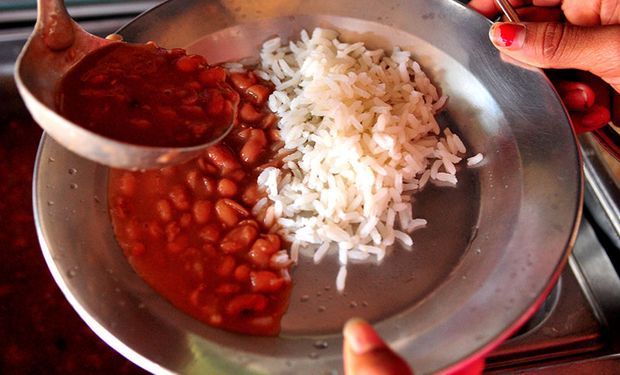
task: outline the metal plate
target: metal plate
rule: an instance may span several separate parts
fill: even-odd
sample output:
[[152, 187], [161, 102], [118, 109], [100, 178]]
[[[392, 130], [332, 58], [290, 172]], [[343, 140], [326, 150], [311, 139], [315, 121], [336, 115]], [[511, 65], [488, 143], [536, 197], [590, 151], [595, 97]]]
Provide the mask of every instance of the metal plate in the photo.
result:
[[314, 374], [341, 372], [341, 326], [348, 317], [361, 316], [375, 323], [382, 336], [411, 363], [417, 374], [457, 368], [488, 351], [523, 323], [535, 310], [556, 281], [573, 244], [582, 201], [581, 163], [569, 120], [555, 92], [539, 70], [521, 68], [504, 62], [488, 41], [489, 21], [453, 1], [430, 0], [283, 1], [233, 0], [208, 1], [178, 0], [163, 4], [139, 18], [120, 31], [128, 41], [156, 41], [164, 47], [184, 47], [207, 56], [211, 63], [255, 56], [261, 43], [271, 36], [295, 37], [302, 28], [329, 27], [342, 31], [345, 40], [363, 40], [373, 47], [391, 48], [396, 45], [409, 50], [450, 99], [439, 121], [457, 132], [465, 142], [471, 155], [482, 151], [486, 161], [475, 169], [460, 168], [457, 188], [430, 186], [416, 196], [415, 215], [429, 219], [428, 227], [415, 232], [413, 252], [397, 249], [380, 265], [351, 265], [345, 295], [336, 294], [333, 285], [338, 265], [330, 258], [318, 267], [305, 260], [294, 270], [294, 291], [280, 338], [238, 336], [211, 328], [181, 313], [160, 297], [133, 272], [116, 243], [109, 220], [106, 197], [107, 169], [68, 152], [47, 136], [42, 140], [35, 172], [34, 201], [37, 228], [47, 262], [58, 284], [83, 319], [109, 344], [142, 367], [152, 372], [207, 373], [267, 373]]

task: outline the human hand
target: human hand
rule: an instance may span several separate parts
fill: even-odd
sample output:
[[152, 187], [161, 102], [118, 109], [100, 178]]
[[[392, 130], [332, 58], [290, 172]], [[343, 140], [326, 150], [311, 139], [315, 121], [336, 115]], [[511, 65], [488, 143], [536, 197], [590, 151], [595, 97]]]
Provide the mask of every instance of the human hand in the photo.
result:
[[389, 348], [372, 327], [371, 325], [360, 319], [355, 318], [348, 321], [345, 325], [343, 331], [344, 338], [343, 349], [344, 370], [346, 375], [411, 375], [412, 371], [404, 360]]
[[[538, 67], [548, 69], [577, 69], [577, 71], [549, 71], [552, 80], [571, 115], [575, 129], [578, 133], [593, 130], [603, 126], [610, 120], [610, 111], [613, 107], [612, 103], [620, 101], [620, 18], [620, 0], [511, 0], [523, 20], [536, 22], [508, 23], [495, 23], [490, 30], [490, 37], [495, 46], [504, 54], [516, 60]], [[496, 17], [500, 12], [494, 0], [472, 0], [469, 4], [472, 8], [488, 17]], [[559, 22], [565, 18], [567, 22]], [[592, 75], [584, 74], [589, 71]]]

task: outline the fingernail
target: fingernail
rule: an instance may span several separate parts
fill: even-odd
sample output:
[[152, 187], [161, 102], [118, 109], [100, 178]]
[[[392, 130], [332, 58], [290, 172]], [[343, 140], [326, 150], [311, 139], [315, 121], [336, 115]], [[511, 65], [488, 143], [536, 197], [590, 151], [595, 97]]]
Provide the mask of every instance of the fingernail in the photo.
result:
[[588, 108], [588, 96], [584, 91], [579, 89], [575, 89], [562, 93], [562, 98], [566, 106], [571, 110], [583, 110]]
[[526, 30], [525, 25], [516, 23], [505, 23], [497, 22], [492, 25], [489, 32], [489, 36], [494, 45], [499, 48], [503, 48], [511, 50], [519, 49], [523, 47], [525, 40], [525, 36]]
[[359, 355], [364, 354], [381, 347], [385, 345], [383, 341], [375, 331], [370, 324], [363, 320], [358, 318], [353, 318], [346, 323], [343, 330], [343, 334], [354, 353]]
[[597, 129], [603, 126], [609, 122], [610, 118], [610, 114], [608, 109], [604, 107], [600, 106], [595, 106], [587, 113], [582, 117], [581, 122], [586, 131], [589, 131]]

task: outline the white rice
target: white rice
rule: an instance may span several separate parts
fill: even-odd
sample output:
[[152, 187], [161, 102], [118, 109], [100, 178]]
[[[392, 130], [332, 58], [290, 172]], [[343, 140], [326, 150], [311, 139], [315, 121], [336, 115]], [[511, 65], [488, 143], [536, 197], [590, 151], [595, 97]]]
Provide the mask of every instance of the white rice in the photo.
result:
[[467, 166], [474, 166], [480, 163], [483, 159], [483, 155], [480, 153], [477, 154], [467, 159]]
[[[448, 129], [441, 131], [434, 117], [446, 102], [408, 52], [396, 48], [389, 54], [381, 50], [369, 50], [361, 43], [350, 44], [339, 41], [336, 31], [317, 28], [310, 34], [302, 30], [300, 41], [283, 44], [279, 37], [265, 42], [261, 51], [261, 71], [257, 75], [271, 81], [276, 87], [268, 102], [270, 109], [278, 115], [280, 132], [285, 144], [283, 151], [292, 153], [285, 158], [282, 170], [267, 167], [259, 177], [259, 185], [264, 186], [271, 204], [267, 210], [266, 221], [277, 221], [285, 238], [292, 242], [291, 258], [296, 261], [302, 249], [315, 249], [309, 254], [317, 264], [333, 249], [337, 251], [340, 267], [335, 285], [341, 292], [345, 286], [348, 260], [363, 261], [384, 259], [389, 246], [397, 240], [408, 249], [414, 244], [409, 232], [426, 225], [426, 220], [415, 218], [412, 212], [411, 193], [422, 189], [429, 180], [456, 186], [456, 167], [466, 150], [460, 138]], [[483, 156], [479, 154], [467, 160], [469, 165], [481, 162]], [[260, 209], [265, 207], [265, 201], [259, 201]]]

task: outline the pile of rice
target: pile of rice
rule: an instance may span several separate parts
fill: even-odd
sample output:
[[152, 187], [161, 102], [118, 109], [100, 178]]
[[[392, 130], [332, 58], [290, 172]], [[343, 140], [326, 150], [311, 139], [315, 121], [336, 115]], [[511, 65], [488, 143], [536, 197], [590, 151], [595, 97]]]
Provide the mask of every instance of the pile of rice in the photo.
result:
[[[466, 150], [462, 141], [448, 129], [441, 131], [434, 117], [446, 102], [408, 52], [396, 48], [389, 54], [382, 50], [369, 50], [361, 43], [348, 44], [339, 41], [336, 31], [317, 28], [310, 35], [305, 31], [301, 31], [301, 40], [282, 45], [280, 38], [269, 40], [262, 46], [260, 76], [276, 85], [268, 106], [280, 117], [279, 126], [286, 154], [283, 169], [267, 168], [258, 178], [259, 185], [266, 187], [268, 197], [258, 202], [256, 210], [269, 206], [266, 221], [276, 220], [283, 235], [292, 243], [291, 258], [296, 262], [300, 253], [312, 255], [316, 264], [329, 252], [337, 252], [341, 267], [336, 278], [337, 290], [344, 290], [348, 261], [382, 260], [391, 245], [398, 240], [408, 249], [413, 243], [410, 232], [427, 224], [426, 220], [414, 217], [412, 210], [412, 193], [423, 188], [430, 179], [456, 186], [456, 167]], [[481, 162], [482, 154], [469, 159], [469, 164]]]

